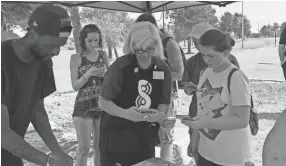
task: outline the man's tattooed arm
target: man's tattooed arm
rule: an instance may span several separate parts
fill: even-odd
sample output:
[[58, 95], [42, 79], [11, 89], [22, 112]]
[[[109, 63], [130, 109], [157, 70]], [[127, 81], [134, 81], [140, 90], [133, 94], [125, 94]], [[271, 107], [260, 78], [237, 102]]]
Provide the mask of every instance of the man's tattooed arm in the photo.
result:
[[28, 143], [11, 129], [9, 125], [9, 115], [7, 107], [3, 104], [1, 104], [1, 147], [18, 157], [24, 159], [28, 161], [42, 166], [46, 166], [49, 156], [42, 152], [36, 149]]
[[35, 129], [38, 133], [47, 146], [51, 151], [53, 154], [57, 154], [59, 155], [63, 153], [64, 153], [58, 143], [52, 131], [50, 124], [49, 119], [44, 106], [44, 100], [40, 100], [36, 107], [35, 108], [35, 113], [32, 119], [32, 123]]

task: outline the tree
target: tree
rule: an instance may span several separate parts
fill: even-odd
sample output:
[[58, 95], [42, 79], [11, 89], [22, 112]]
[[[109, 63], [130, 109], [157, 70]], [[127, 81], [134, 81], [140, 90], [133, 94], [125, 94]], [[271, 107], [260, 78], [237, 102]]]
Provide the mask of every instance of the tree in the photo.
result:
[[83, 22], [87, 23], [90, 22], [94, 22], [98, 24], [101, 28], [103, 34], [104, 34], [106, 42], [108, 49], [109, 57], [112, 58], [112, 48], [114, 48], [114, 51], [116, 55], [117, 53], [116, 46], [118, 46], [121, 42], [123, 37], [122, 34], [124, 34], [124, 31], [127, 31], [128, 27], [133, 23], [133, 20], [129, 18], [127, 12], [122, 12], [103, 9], [84, 8], [80, 13]]
[[237, 34], [238, 30], [239, 31], [241, 23], [240, 15], [237, 13], [236, 12], [233, 16], [232, 23], [232, 32], [234, 32], [235, 36], [238, 37]]
[[[242, 38], [242, 14], [236, 13], [235, 12], [232, 25], [232, 29], [236, 37], [241, 38]], [[248, 18], [244, 15], [244, 35], [249, 37], [250, 35], [251, 37], [251, 24]]]
[[231, 13], [229, 12], [225, 12], [224, 14], [220, 19], [219, 25], [219, 29], [225, 32], [230, 32], [228, 33], [232, 32], [233, 28], [232, 27], [233, 17]]
[[1, 10], [5, 21], [4, 30], [10, 31], [11, 30], [14, 28], [18, 28], [18, 27], [24, 30], [27, 26], [28, 19], [34, 9], [39, 5], [27, 3], [22, 3], [10, 1], [2, 1], [1, 4]]
[[77, 54], [78, 53], [82, 50], [80, 50], [80, 45], [79, 38], [80, 32], [82, 28], [82, 26], [80, 20], [80, 16], [78, 7], [74, 7], [70, 8], [70, 16], [73, 28], [73, 34], [76, 50]]
[[284, 22], [280, 25], [280, 30], [282, 30], [286, 25], [286, 21]]
[[261, 28], [260, 32], [262, 36], [267, 37], [271, 37], [272, 33], [272, 29], [270, 25], [265, 25]]
[[188, 35], [191, 31], [192, 27], [198, 23], [203, 22], [207, 22], [214, 26], [217, 26], [218, 20], [219, 19], [215, 16], [216, 10], [211, 7], [211, 5], [207, 5], [203, 6], [198, 6], [189, 8], [179, 9], [171, 11], [170, 12], [169, 16], [170, 18], [169, 27], [173, 27], [174, 31], [174, 35], [177, 41], [182, 41], [188, 39], [188, 53], [192, 53], [190, 48], [191, 44], [191, 40], [188, 37]]
[[272, 28], [273, 33], [274, 31], [274, 36], [276, 37], [279, 32], [280, 25], [276, 22], [274, 22]]
[[280, 27], [278, 23], [276, 22], [274, 22], [272, 28], [273, 31], [277, 31]]

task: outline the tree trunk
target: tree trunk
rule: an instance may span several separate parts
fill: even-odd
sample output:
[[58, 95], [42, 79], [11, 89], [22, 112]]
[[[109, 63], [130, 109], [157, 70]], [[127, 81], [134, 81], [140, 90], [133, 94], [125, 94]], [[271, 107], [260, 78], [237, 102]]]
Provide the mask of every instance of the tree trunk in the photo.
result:
[[111, 44], [107, 44], [108, 48], [108, 55], [109, 59], [112, 59], [113, 55], [112, 54], [112, 48]]
[[79, 38], [80, 32], [82, 28], [80, 21], [80, 18], [79, 11], [78, 7], [72, 7], [70, 11], [72, 25], [73, 27], [73, 34], [76, 50], [77, 53], [79, 53], [81, 49], [80, 47]]
[[114, 46], [114, 52], [117, 60], [118, 57], [118, 54], [116, 46]]
[[191, 38], [190, 38], [186, 41], [188, 41], [188, 50], [187, 54], [191, 54]]

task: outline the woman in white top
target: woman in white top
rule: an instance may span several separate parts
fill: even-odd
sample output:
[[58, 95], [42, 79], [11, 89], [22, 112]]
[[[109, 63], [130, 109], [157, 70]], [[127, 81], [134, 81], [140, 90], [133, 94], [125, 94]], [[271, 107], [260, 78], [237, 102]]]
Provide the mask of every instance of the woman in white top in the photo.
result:
[[198, 148], [199, 157], [198, 160], [198, 166], [244, 166], [245, 162], [250, 161], [251, 151], [251, 133], [249, 125], [250, 107], [250, 94], [248, 80], [242, 71], [238, 70], [232, 74], [229, 89], [227, 80], [230, 73], [236, 67], [228, 61], [228, 56], [230, 55], [231, 47], [227, 34], [215, 29], [213, 29], [204, 33], [200, 39], [200, 50], [203, 55], [203, 59], [209, 65], [206, 69], [202, 71], [196, 93], [197, 95], [197, 116], [191, 120], [185, 119], [181, 122], [194, 129], [191, 142], [193, 142], [193, 149]]

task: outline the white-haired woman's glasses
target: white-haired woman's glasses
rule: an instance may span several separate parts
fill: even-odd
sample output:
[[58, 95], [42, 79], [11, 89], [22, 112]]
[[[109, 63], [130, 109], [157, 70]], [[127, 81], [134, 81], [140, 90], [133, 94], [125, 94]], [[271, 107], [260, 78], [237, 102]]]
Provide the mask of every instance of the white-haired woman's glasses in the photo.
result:
[[135, 54], [139, 55], [143, 55], [146, 51], [147, 54], [153, 53], [155, 49], [147, 49], [145, 50], [141, 49], [137, 49], [139, 50], [135, 50]]

